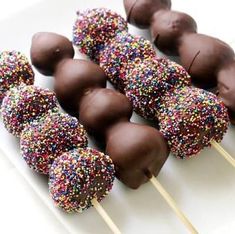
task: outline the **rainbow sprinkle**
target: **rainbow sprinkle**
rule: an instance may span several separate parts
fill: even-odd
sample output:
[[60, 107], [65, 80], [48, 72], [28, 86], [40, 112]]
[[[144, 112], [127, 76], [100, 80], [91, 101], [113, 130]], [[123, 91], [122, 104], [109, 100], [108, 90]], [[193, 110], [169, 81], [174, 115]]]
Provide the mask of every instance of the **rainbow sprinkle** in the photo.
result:
[[2, 103], [2, 116], [5, 127], [11, 133], [16, 136], [20, 136], [20, 146], [22, 155], [29, 167], [42, 174], [50, 174], [49, 187], [51, 195], [56, 204], [68, 212], [76, 211], [80, 212], [92, 206], [92, 199], [97, 199], [98, 203], [106, 196], [113, 186], [114, 176], [114, 166], [111, 159], [106, 155], [94, 149], [86, 148], [88, 144], [87, 136], [83, 126], [79, 123], [77, 119], [66, 114], [59, 112], [59, 107], [54, 93], [47, 89], [43, 89], [32, 85], [34, 80], [33, 76], [33, 72], [26, 58], [18, 52], [5, 52], [0, 54], [0, 96]]
[[123, 91], [124, 87], [124, 83], [127, 78], [127, 72], [131, 69], [129, 65], [135, 63], [135, 67], [136, 65], [141, 63], [143, 59], [152, 59], [156, 57], [156, 54], [150, 42], [144, 39], [143, 37], [133, 36], [126, 32], [122, 32], [117, 34], [110, 42], [108, 42], [104, 49], [100, 54], [100, 66], [104, 71], [108, 77], [111, 83], [117, 88]]
[[117, 33], [123, 31], [127, 31], [127, 24], [125, 20], [120, 16], [116, 13], [104, 8], [97, 8], [99, 9], [94, 9], [81, 12], [77, 12], [77, 19], [73, 27], [73, 44], [80, 47], [80, 51], [84, 54], [86, 54], [89, 58], [95, 62], [99, 62], [99, 52], [104, 48], [104, 44], [109, 40], [114, 37]]
[[185, 87], [176, 89], [164, 95], [158, 116], [159, 120], [160, 130], [168, 141], [172, 153], [179, 158], [185, 158], [190, 157], [196, 154], [205, 147], [210, 146], [210, 142], [214, 140], [218, 142], [222, 140], [223, 136], [227, 129], [229, 120], [227, 110], [223, 103], [213, 94], [201, 89], [190, 87]]
[[26, 126], [22, 132], [20, 141], [21, 153], [23, 157], [29, 166], [31, 168], [37, 172], [44, 174], [49, 174], [49, 169], [55, 158], [59, 156], [64, 152], [74, 149], [76, 147], [87, 147], [88, 140], [87, 139], [86, 133], [82, 125], [79, 124], [77, 119], [66, 114], [49, 112], [47, 115], [39, 120], [36, 120]]
[[135, 61], [131, 64], [126, 73], [126, 84], [125, 91], [126, 95], [133, 105], [134, 110], [143, 117], [147, 119], [157, 119], [157, 114], [162, 97], [165, 93], [173, 88], [185, 86], [190, 84], [190, 78], [184, 68], [179, 65], [169, 61], [170, 60], [154, 58], [156, 59], [152, 59], [144, 60], [140, 63], [135, 64]]
[[54, 161], [50, 170], [49, 187], [50, 193], [56, 205], [67, 212], [81, 212], [86, 209], [92, 206], [91, 200], [95, 198], [99, 202], [106, 196], [113, 186], [114, 176], [114, 166], [110, 157], [94, 149], [89, 148], [83, 149], [75, 149], [69, 152], [64, 153]]
[[[110, 10], [100, 9], [93, 9], [81, 14], [83, 25], [90, 25], [101, 29], [101, 36], [94, 28], [89, 31], [83, 30], [84, 36], [90, 37], [92, 31], [92, 41], [99, 41], [102, 45], [102, 49], [95, 49], [100, 56], [96, 58], [110, 80], [121, 92], [125, 92], [126, 95], [132, 103], [135, 111], [145, 118], [152, 119], [159, 122], [160, 130], [167, 140], [173, 154], [180, 158], [186, 158], [198, 153], [203, 148], [210, 145], [211, 140], [220, 141], [227, 129], [228, 123], [228, 114], [226, 109], [216, 96], [205, 91], [189, 87], [191, 84], [190, 77], [185, 69], [176, 63], [164, 58], [158, 58], [153, 54], [153, 50], [148, 41], [128, 34], [126, 30], [113, 30], [112, 25], [109, 26], [112, 33], [112, 37], [104, 37], [103, 30], [108, 24], [109, 18], [101, 15], [110, 14]], [[83, 45], [75, 42], [75, 45], [82, 47], [81, 52], [90, 56], [89, 51], [83, 49]], [[87, 28], [79, 25], [74, 25], [74, 31]], [[91, 23], [95, 14], [96, 16], [96, 22]]]
[[15, 136], [19, 137], [22, 131], [26, 124], [31, 122], [37, 118], [42, 116], [46, 114], [49, 110], [54, 109], [58, 110], [58, 104], [54, 92], [47, 89], [43, 89], [39, 87], [30, 85], [29, 86], [21, 85], [22, 86], [12, 88], [7, 94], [3, 100], [1, 109], [2, 113], [3, 122], [7, 130]]
[[0, 53], [0, 103], [1, 103], [7, 91], [11, 88], [19, 85], [23, 83], [27, 85], [32, 85], [34, 82], [34, 73], [30, 64], [28, 60], [24, 55], [17, 51], [4, 51]]

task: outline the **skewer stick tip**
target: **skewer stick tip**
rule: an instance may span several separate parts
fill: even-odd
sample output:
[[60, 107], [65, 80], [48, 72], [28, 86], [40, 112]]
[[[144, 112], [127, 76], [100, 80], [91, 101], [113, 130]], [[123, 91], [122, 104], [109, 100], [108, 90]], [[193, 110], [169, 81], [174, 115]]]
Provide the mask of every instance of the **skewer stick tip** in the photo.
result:
[[235, 168], [235, 159], [225, 150], [224, 149], [222, 146], [215, 141], [212, 141], [211, 144], [220, 154], [222, 156]]
[[93, 199], [92, 201], [92, 205], [94, 206], [97, 211], [101, 216], [106, 223], [107, 224], [114, 234], [121, 234], [120, 230], [118, 228], [107, 213], [100, 204], [97, 200], [98, 199]]
[[172, 197], [170, 195], [163, 187], [160, 183], [156, 178], [157, 177], [152, 176], [150, 179], [150, 181], [153, 185], [163, 197], [166, 201], [170, 207], [171, 207], [178, 217], [184, 224], [192, 234], [198, 234], [198, 232], [188, 219], [178, 207], [176, 203]]

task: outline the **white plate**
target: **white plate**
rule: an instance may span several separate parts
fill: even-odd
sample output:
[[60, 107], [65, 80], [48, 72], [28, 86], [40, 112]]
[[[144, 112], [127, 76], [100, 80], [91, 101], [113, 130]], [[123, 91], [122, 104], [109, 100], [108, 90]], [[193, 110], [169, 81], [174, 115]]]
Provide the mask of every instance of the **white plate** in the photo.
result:
[[[185, 161], [178, 160], [173, 157], [169, 157], [158, 178], [174, 198], [179, 206], [201, 233], [235, 233], [235, 185], [234, 181], [235, 171], [214, 149], [205, 149], [198, 157]], [[83, 10], [87, 8], [104, 7], [109, 7], [125, 17], [122, 1], [94, 0], [69, 0], [44, 0], [32, 5], [0, 22], [0, 45], [2, 50], [20, 50], [28, 56], [32, 35], [39, 31], [50, 31], [60, 33], [71, 38], [72, 25], [76, 17], [75, 13], [77, 9]], [[154, 189], [150, 183], [144, 185], [138, 190], [130, 190], [116, 180], [112, 193], [101, 203], [123, 233], [131, 234], [146, 233], [159, 233], [163, 234], [188, 233], [185, 228], [158, 193]], [[7, 133], [1, 122], [0, 135], [0, 146], [19, 172], [23, 175], [29, 185], [37, 194], [38, 202], [32, 202], [32, 209], [38, 209], [43, 201], [45, 205], [42, 209], [46, 212], [51, 211], [51, 225], [55, 226], [59, 223], [64, 226], [60, 233], [110, 233], [109, 229], [94, 209], [90, 209], [82, 214], [69, 215], [54, 207], [48, 193], [47, 180], [29, 169], [20, 155], [18, 141]], [[227, 41], [232, 47], [235, 37], [231, 31], [235, 17], [230, 0], [224, 0], [223, 5], [218, 1], [187, 1], [173, 0], [173, 9], [180, 10], [192, 15], [197, 20], [200, 32], [207, 33]], [[235, 129], [231, 127], [226, 135], [223, 144], [230, 153], [234, 154], [233, 138], [235, 139]], [[36, 84], [44, 87], [53, 88], [53, 78], [44, 77], [36, 72]], [[28, 213], [28, 208], [19, 212], [27, 218], [21, 220], [23, 226], [27, 226], [35, 218]], [[130, 26], [130, 31], [135, 34], [142, 35], [148, 38], [148, 32]], [[48, 223], [41, 223], [43, 219], [38, 220], [42, 220], [35, 225], [35, 229], [41, 225], [48, 226], [46, 233], [52, 233]], [[17, 186], [16, 197], [25, 187], [22, 181], [22, 186]], [[27, 205], [28, 199], [21, 196], [19, 202]], [[12, 225], [19, 225], [14, 216], [12, 216]], [[5, 218], [10, 216], [4, 217], [6, 210], [2, 209], [1, 216]], [[0, 186], [7, 187], [6, 183], [0, 181]], [[141, 121], [134, 114], [133, 121]], [[0, 233], [10, 233], [8, 229]], [[27, 228], [24, 234], [31, 233]], [[12, 199], [5, 195], [4, 199]], [[8, 182], [13, 183], [14, 179]]]

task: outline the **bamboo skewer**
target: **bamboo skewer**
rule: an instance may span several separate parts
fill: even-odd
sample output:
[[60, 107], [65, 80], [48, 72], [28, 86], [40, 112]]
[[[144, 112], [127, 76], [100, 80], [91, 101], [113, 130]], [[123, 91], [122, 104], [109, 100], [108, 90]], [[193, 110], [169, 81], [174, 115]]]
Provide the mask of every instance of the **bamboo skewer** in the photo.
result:
[[188, 219], [178, 207], [176, 203], [172, 197], [170, 195], [163, 187], [159, 182], [153, 175], [150, 180], [150, 181], [153, 185], [163, 197], [176, 214], [177, 216], [184, 224], [190, 232], [190, 233], [194, 234], [198, 234], [198, 232]]
[[109, 227], [112, 231], [115, 234], [121, 234], [120, 230], [118, 228], [107, 213], [97, 200], [98, 199], [93, 199], [92, 202], [92, 204], [97, 211]]
[[224, 149], [221, 145], [214, 141], [212, 141], [211, 144], [220, 154], [222, 156], [235, 168], [235, 159], [225, 150]]
[[[97, 200], [98, 199], [93, 199], [91, 202], [94, 207], [101, 216], [106, 223], [110, 228], [114, 234], [121, 234], [120, 230], [118, 228], [107, 213], [100, 204]], [[64, 222], [62, 218], [53, 212], [57, 218], [68, 231], [69, 229], [69, 233], [74, 233], [68, 228], [67, 227], [68, 225]], [[21, 170], [18, 170], [19, 172], [23, 177], [30, 185], [34, 190], [35, 190], [34, 186], [32, 184]], [[6, 155], [6, 153], [0, 148], [0, 153], [3, 153], [1, 154]], [[16, 164], [10, 159], [11, 163], [12, 162], [14, 166]], [[1, 110], [0, 113], [1, 115]], [[9, 158], [8, 156], [7, 158]], [[1, 120], [2, 122], [2, 119]], [[37, 193], [38, 195], [38, 192]]]
[[[121, 233], [117, 227], [111, 219], [107, 213], [95, 198], [94, 200], [93, 198], [92, 203], [93, 205], [100, 215], [110, 228], [114, 234], [121, 234]], [[6, 156], [10, 161], [17, 169], [18, 173], [23, 177], [36, 193], [45, 204], [45, 202], [40, 193], [28, 178], [17, 166], [12, 159], [7, 156]], [[58, 220], [64, 227], [68, 232], [72, 234], [75, 233], [64, 221], [62, 217], [55, 212], [54, 211], [51, 207], [46, 204], [47, 206], [53, 213]], [[4, 150], [0, 147], [0, 154], [4, 155], [5, 156], [6, 154]]]
[[17, 165], [11, 157], [8, 157], [6, 152], [0, 146], [0, 154], [1, 154], [7, 158], [8, 158], [11, 164], [15, 167], [17, 171], [37, 195], [39, 198], [47, 207], [53, 214], [56, 218], [61, 224], [69, 234], [76, 234], [76, 232], [66, 223], [58, 212], [55, 212], [55, 211], [52, 206], [49, 205], [48, 202], [46, 202], [44, 197], [42, 193], [40, 191], [32, 182], [28, 177], [24, 171]]

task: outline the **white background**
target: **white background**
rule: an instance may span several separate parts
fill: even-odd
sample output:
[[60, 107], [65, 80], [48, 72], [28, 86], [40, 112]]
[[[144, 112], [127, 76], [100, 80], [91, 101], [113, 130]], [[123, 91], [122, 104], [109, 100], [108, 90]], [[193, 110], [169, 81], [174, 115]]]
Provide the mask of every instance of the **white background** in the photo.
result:
[[[0, 123], [0, 207], [0, 233], [7, 234], [17, 233], [32, 234], [43, 233], [47, 234], [88, 233], [97, 233], [105, 234], [110, 232], [106, 225], [93, 208], [81, 214], [68, 215], [55, 208], [48, 194], [47, 179], [29, 170], [19, 153], [19, 143], [17, 139], [9, 135]], [[178, 160], [171, 156], [167, 161], [158, 177], [160, 181], [171, 194], [181, 208], [201, 233], [212, 234], [212, 233], [223, 234], [235, 233], [235, 170], [213, 149], [206, 149], [198, 157], [185, 161]], [[98, 7], [108, 7], [118, 12], [125, 17], [122, 0], [60, 0], [10, 0], [6, 1], [0, 0], [0, 50], [17, 49], [29, 56], [30, 41], [33, 34], [39, 31], [51, 31], [63, 34], [71, 38], [71, 30], [75, 17], [75, 10]], [[136, 191], [128, 189], [116, 180], [112, 193], [101, 203], [122, 232], [128, 234], [148, 233], [175, 234], [187, 233], [187, 231], [161, 197], [154, 189], [150, 183], [144, 185]], [[195, 18], [198, 24], [199, 32], [218, 37], [224, 40], [234, 48], [235, 36], [233, 32], [235, 16], [231, 0], [213, 1], [173, 0], [173, 9], [187, 12]], [[231, 154], [235, 155], [234, 149], [235, 129], [231, 126], [222, 144]], [[49, 88], [53, 88], [53, 79], [44, 77], [36, 73], [36, 84]], [[148, 32], [139, 30], [130, 26], [130, 32], [148, 37]], [[138, 117], [133, 116], [133, 121], [141, 121]]]

